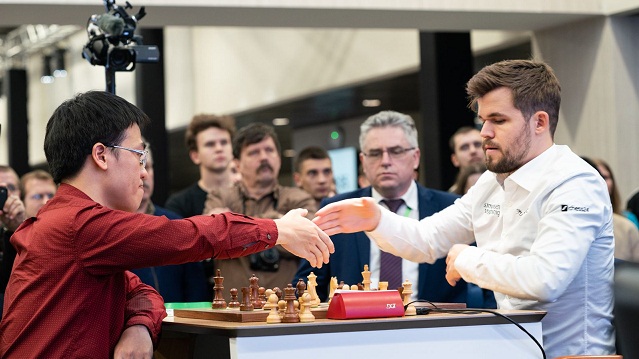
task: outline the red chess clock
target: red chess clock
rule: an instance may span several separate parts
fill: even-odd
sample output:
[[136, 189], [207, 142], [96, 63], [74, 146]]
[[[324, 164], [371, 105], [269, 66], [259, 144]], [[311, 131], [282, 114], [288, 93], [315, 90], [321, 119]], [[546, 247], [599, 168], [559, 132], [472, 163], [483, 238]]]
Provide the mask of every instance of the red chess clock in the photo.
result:
[[352, 319], [371, 318], [394, 317], [400, 317], [404, 315], [404, 309], [401, 297], [397, 290], [375, 291], [341, 291], [337, 290], [330, 303], [327, 313], [327, 318], [332, 319]]

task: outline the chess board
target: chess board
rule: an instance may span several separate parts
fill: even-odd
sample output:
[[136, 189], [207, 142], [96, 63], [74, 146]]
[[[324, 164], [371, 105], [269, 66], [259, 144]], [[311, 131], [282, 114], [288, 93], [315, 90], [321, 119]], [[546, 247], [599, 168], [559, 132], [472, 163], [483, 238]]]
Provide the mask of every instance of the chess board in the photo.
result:
[[[240, 311], [237, 309], [219, 309], [200, 308], [196, 309], [174, 309], [174, 316], [186, 318], [212, 320], [232, 322], [265, 322], [270, 311], [266, 310]], [[314, 315], [316, 319], [326, 319], [327, 306], [319, 306], [321, 307], [311, 309], [312, 314]]]

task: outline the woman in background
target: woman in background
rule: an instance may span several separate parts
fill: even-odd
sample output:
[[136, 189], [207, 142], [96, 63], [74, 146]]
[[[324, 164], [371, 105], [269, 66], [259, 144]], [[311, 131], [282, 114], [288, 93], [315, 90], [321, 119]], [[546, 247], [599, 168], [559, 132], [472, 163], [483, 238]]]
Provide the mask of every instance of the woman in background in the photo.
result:
[[[602, 176], [606, 182], [611, 200], [613, 209], [613, 227], [615, 242], [615, 258], [626, 261], [639, 262], [639, 230], [636, 225], [637, 219], [633, 214], [622, 209], [619, 192], [616, 186], [613, 173], [609, 165], [601, 159], [595, 159], [591, 162], [597, 170]], [[590, 163], [586, 158], [585, 161]]]

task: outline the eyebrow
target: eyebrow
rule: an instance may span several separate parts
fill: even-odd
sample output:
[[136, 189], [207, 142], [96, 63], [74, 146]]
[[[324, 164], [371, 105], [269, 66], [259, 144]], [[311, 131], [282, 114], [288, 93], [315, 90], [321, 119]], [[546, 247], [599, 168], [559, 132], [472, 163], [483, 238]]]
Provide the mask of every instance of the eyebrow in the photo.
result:
[[494, 117], [507, 117], [507, 116], [499, 112], [495, 112], [491, 113], [487, 116], [485, 118], [478, 114], [478, 117], [481, 119], [489, 118]]

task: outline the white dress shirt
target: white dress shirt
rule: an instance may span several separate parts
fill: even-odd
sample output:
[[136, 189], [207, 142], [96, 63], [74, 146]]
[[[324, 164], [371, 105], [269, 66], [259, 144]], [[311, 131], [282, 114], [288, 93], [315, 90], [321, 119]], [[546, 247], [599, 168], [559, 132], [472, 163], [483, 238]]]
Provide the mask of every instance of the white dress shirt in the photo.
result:
[[415, 261], [433, 261], [445, 255], [453, 244], [477, 242], [477, 247], [468, 247], [460, 253], [454, 264], [463, 279], [494, 291], [499, 309], [535, 309], [549, 312], [542, 321], [544, 346], [549, 358], [573, 354], [610, 354], [615, 352], [614, 331], [612, 326], [614, 250], [611, 204], [606, 185], [600, 175], [566, 146], [553, 146], [511, 174], [501, 186], [493, 172], [485, 172], [466, 195], [444, 210], [419, 222], [397, 216], [384, 209], [378, 227], [368, 234], [382, 249]]
[[[417, 220], [419, 220], [419, 213], [418, 192], [416, 183], [412, 181], [410, 187], [400, 198], [404, 200], [404, 204], [400, 206], [397, 212], [399, 215]], [[412, 288], [411, 300], [418, 300], [418, 293], [419, 263], [412, 262], [406, 259], [402, 259], [402, 281], [409, 280], [412, 284]], [[370, 254], [371, 288], [378, 288], [380, 278], [381, 256], [381, 251], [374, 241], [371, 241], [370, 250]], [[371, 187], [372, 191], [372, 198], [379, 202], [384, 199], [375, 189]]]

